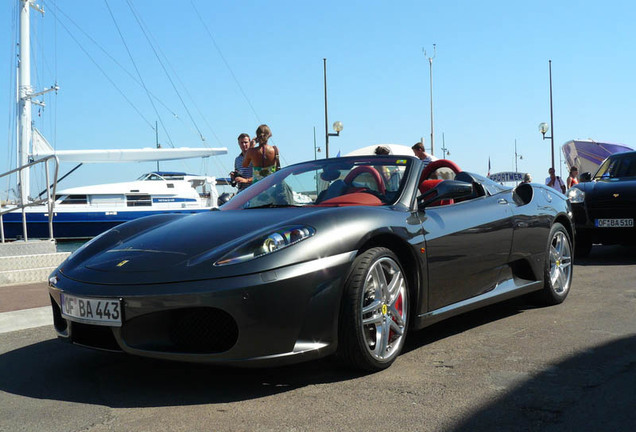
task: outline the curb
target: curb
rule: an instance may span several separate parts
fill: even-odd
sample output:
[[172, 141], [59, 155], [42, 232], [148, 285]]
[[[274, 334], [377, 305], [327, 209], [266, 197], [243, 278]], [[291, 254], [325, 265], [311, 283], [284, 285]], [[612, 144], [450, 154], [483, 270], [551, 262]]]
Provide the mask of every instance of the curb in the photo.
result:
[[42, 307], [0, 313], [0, 334], [27, 329], [32, 328], [45, 326], [53, 324], [53, 318], [50, 306], [46, 306]]

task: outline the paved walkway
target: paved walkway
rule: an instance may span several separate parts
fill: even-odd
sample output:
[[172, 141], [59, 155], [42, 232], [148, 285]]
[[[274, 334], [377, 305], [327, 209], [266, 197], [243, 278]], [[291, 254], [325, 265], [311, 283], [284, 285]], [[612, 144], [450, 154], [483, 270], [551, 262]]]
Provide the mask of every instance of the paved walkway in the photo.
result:
[[0, 286], [0, 334], [24, 329], [43, 326], [52, 324], [52, 315], [47, 287], [47, 282], [20, 285]]

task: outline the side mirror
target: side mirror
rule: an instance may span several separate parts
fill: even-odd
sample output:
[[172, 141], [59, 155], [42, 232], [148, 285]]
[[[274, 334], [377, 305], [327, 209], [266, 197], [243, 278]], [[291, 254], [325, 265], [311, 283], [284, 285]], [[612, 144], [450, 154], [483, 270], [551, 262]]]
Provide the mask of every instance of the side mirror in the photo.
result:
[[579, 178], [581, 182], [590, 182], [592, 178], [592, 174], [589, 172], [585, 172], [581, 174], [580, 174]]
[[423, 208], [437, 201], [447, 199], [456, 199], [465, 197], [473, 194], [474, 188], [472, 184], [467, 182], [452, 180], [443, 180], [436, 187], [428, 191], [427, 191], [418, 198], [418, 208]]

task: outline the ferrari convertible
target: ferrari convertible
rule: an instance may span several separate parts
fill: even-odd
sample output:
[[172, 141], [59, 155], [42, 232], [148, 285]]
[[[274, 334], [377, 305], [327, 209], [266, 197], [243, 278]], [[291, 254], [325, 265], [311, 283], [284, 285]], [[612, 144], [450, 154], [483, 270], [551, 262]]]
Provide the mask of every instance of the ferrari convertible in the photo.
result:
[[216, 211], [192, 215], [172, 214], [146, 217], [115, 227], [83, 245], [53, 272], [49, 280], [54, 326], [59, 338], [77, 345], [162, 359], [248, 366], [280, 365], [334, 354], [355, 368], [373, 372], [390, 366], [402, 350], [407, 333], [455, 315], [527, 293], [549, 306], [563, 302], [571, 288], [574, 228], [569, 201], [540, 184], [522, 184], [512, 189], [462, 170], [450, 160], [439, 160], [426, 165], [416, 158], [400, 156], [358, 156], [312, 161], [289, 166], [248, 187]]

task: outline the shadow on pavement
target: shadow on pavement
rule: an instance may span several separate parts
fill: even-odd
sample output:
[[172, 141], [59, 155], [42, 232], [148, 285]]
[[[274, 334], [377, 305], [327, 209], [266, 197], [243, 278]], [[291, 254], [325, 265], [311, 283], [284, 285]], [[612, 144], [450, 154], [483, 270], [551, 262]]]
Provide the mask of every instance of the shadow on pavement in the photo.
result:
[[[107, 406], [117, 408], [170, 406], [224, 403], [266, 397], [310, 385], [342, 381], [358, 378], [366, 374], [347, 369], [333, 357], [315, 361], [277, 368], [252, 369], [221, 367], [212, 365], [172, 362], [135, 357], [123, 354], [96, 351], [75, 346], [53, 339], [31, 345], [0, 355], [0, 391], [35, 398], [57, 400]], [[446, 320], [444, 325], [434, 325], [424, 330], [410, 334], [403, 352], [417, 349], [435, 340], [442, 339], [474, 327], [519, 313], [522, 301], [511, 301]]]
[[432, 343], [464, 332], [477, 327], [516, 315], [525, 311], [536, 307], [529, 303], [530, 298], [526, 296], [515, 298], [496, 304], [484, 307], [450, 318], [441, 321], [423, 329], [414, 331], [410, 330], [402, 352], [406, 353]]
[[540, 373], [532, 379], [509, 391], [497, 400], [481, 409], [453, 430], [457, 432], [502, 430], [509, 431], [576, 431], [601, 430], [610, 431], [633, 430], [636, 420], [636, 336], [630, 336], [587, 351], [569, 358]]
[[588, 256], [579, 258], [575, 254], [575, 264], [584, 266], [595, 265], [632, 265], [636, 264], [636, 246], [608, 245], [595, 245]]
[[134, 357], [123, 354], [94, 351], [64, 343], [54, 339], [35, 344], [0, 355], [0, 391], [33, 398], [57, 400], [107, 406], [118, 408], [170, 406], [222, 403], [265, 397], [313, 384], [352, 379], [361, 375], [340, 367], [335, 360], [327, 359], [279, 368], [261, 369], [243, 369], [164, 361]]

